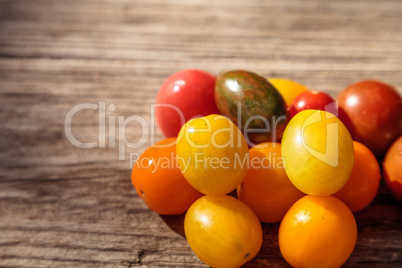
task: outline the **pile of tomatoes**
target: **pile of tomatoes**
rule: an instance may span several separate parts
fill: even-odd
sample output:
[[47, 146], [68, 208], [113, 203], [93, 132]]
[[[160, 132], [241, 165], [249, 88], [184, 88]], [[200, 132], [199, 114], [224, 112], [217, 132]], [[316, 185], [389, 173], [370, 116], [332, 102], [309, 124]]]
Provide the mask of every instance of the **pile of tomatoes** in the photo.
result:
[[256, 256], [262, 246], [263, 234], [260, 222], [280, 222], [278, 237], [280, 250], [285, 260], [294, 267], [338, 267], [345, 263], [353, 251], [357, 238], [357, 226], [353, 213], [366, 208], [376, 196], [381, 177], [380, 164], [383, 158], [383, 176], [392, 194], [402, 202], [402, 176], [399, 170], [402, 165], [402, 99], [396, 90], [385, 83], [373, 80], [361, 81], [351, 85], [340, 93], [336, 101], [329, 95], [323, 92], [310, 90], [299, 84], [288, 79], [266, 78], [252, 72], [237, 70], [220, 73], [216, 76], [200, 70], [191, 69], [179, 71], [168, 78], [163, 84], [156, 98], [156, 118], [159, 128], [167, 138], [154, 144], [144, 152], [134, 165], [131, 178], [137, 193], [152, 210], [160, 214], [185, 214], [184, 227], [187, 241], [197, 256], [208, 265], [215, 267], [239, 267]]

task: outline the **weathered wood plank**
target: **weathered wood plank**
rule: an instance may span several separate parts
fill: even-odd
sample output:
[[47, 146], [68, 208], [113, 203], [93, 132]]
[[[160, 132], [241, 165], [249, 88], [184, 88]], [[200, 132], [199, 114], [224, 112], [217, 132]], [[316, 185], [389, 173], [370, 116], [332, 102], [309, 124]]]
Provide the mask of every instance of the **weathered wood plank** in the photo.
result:
[[[144, 265], [155, 267], [206, 267], [191, 251], [184, 238], [183, 216], [160, 216], [148, 210], [131, 186], [129, 153], [140, 154], [151, 141], [138, 148], [127, 148], [123, 155], [118, 146], [110, 147], [107, 126], [104, 148], [82, 149], [71, 144], [66, 137], [64, 126], [66, 115], [74, 106], [83, 103], [106, 104], [106, 124], [110, 117], [141, 115], [150, 124], [150, 109], [159, 88], [166, 77], [179, 69], [198, 68], [214, 73], [231, 68], [249, 69], [269, 77], [286, 77], [296, 80], [310, 88], [324, 90], [335, 96], [350, 83], [367, 78], [381, 79], [402, 89], [402, 2], [397, 0], [377, 1], [317, 1], [267, 1], [135, 0], [95, 1], [91, 0], [57, 1], [43, 0], [0, 0], [0, 267], [137, 267]], [[370, 207], [356, 215], [360, 237], [355, 250], [345, 267], [400, 267], [402, 263], [402, 210], [383, 185], [376, 199]], [[277, 238], [278, 224], [263, 224], [264, 241], [261, 253], [246, 267], [287, 267], [278, 250]], [[72, 125], [72, 132], [78, 140], [85, 142], [99, 141], [99, 110], [87, 110], [76, 113]], [[134, 122], [126, 126], [126, 139], [133, 142], [138, 140], [144, 131]], [[155, 141], [163, 137], [156, 128]], [[115, 104], [115, 111], [108, 110], [109, 104]]]

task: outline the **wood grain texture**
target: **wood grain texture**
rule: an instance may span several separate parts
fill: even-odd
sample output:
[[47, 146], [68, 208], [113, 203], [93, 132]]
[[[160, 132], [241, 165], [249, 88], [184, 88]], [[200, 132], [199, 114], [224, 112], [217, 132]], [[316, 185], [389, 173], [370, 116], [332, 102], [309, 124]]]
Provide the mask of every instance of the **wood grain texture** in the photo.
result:
[[[270, 77], [284, 77], [296, 80], [309, 88], [327, 91], [334, 96], [350, 83], [367, 78], [381, 79], [402, 90], [402, 0], [373, 1], [332, 1], [196, 0], [76, 0], [70, 1], [32, 0], [0, 0], [0, 267], [205, 267], [188, 247], [183, 234], [183, 216], [160, 216], [148, 210], [131, 186], [129, 154], [140, 154], [151, 143], [150, 139], [140, 148], [128, 148], [122, 153], [115, 138], [115, 147], [110, 146], [107, 126], [104, 148], [81, 149], [71, 144], [65, 136], [64, 121], [70, 109], [81, 103], [105, 104], [107, 125], [111, 116], [118, 122], [118, 117], [141, 116], [150, 124], [151, 105], [162, 82], [175, 71], [186, 68], [199, 68], [213, 73], [234, 68], [251, 70]], [[357, 247], [345, 267], [402, 267], [402, 207], [391, 198], [383, 184], [376, 199], [370, 207], [356, 215], [359, 232]], [[263, 224], [264, 242], [260, 253], [246, 267], [287, 267], [278, 250], [277, 238], [278, 224]], [[84, 142], [98, 141], [98, 124], [99, 110], [87, 110], [76, 113], [71, 129], [77, 139]], [[143, 133], [138, 123], [131, 122], [126, 128], [126, 139], [133, 142], [138, 141]], [[155, 141], [163, 138], [155, 128]], [[108, 110], [110, 103], [115, 105], [115, 111]], [[116, 126], [115, 133], [123, 131]]]

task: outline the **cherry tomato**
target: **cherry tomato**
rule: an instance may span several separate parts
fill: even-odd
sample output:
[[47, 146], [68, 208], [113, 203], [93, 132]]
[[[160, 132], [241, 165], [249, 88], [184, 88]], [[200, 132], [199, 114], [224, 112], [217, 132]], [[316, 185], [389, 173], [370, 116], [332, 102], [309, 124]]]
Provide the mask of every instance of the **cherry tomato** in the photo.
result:
[[352, 171], [354, 155], [353, 142], [349, 132], [344, 125], [337, 117], [330, 113], [325, 111], [311, 110], [304, 110], [295, 115], [291, 120], [285, 130], [282, 140], [282, 155], [285, 161], [285, 170], [292, 183], [301, 191], [307, 194], [324, 196], [333, 194], [342, 188], [346, 183]]
[[256, 214], [261, 222], [277, 222], [281, 221], [286, 212], [293, 204], [296, 201], [304, 195], [290, 181], [285, 172], [283, 160], [281, 156], [281, 143], [262, 143], [250, 149], [249, 153], [250, 157], [250, 165], [245, 178], [241, 185], [237, 189], [238, 198], [249, 206]]
[[285, 101], [279, 92], [263, 77], [255, 73], [243, 70], [231, 70], [233, 71], [222, 72], [217, 75], [215, 90], [215, 98], [220, 114], [226, 116], [234, 122], [243, 132], [249, 145], [253, 146], [259, 143], [270, 141], [276, 141], [280, 139], [289, 120], [289, 116]]
[[336, 108], [334, 99], [328, 94], [324, 92], [320, 91], [313, 90], [309, 90], [301, 93], [293, 100], [290, 109], [290, 113], [291, 117], [292, 117], [299, 112], [303, 110], [310, 109], [327, 111], [332, 113], [336, 115]]
[[289, 79], [279, 78], [269, 78], [268, 81], [280, 92], [286, 103], [288, 107], [288, 109], [291, 105], [293, 100], [300, 94], [308, 90], [307, 88], [300, 84]]
[[349, 208], [342, 202], [336, 198], [331, 196], [322, 197], [314, 196], [305, 196], [298, 200], [289, 210], [284, 217], [281, 223], [278, 236], [280, 251], [287, 262], [294, 267], [339, 267], [344, 264], [352, 253], [356, 243], [357, 237], [357, 227], [355, 219]]
[[176, 147], [175, 142], [175, 138], [168, 138], [156, 143], [147, 149], [137, 160], [133, 168], [131, 178], [132, 183], [135, 188], [137, 193], [147, 205], [152, 210], [157, 213], [166, 215], [171, 214], [181, 214], [185, 212], [195, 200], [203, 195], [194, 189], [186, 180], [181, 173], [176, 162], [175, 151]]
[[384, 179], [388, 188], [393, 195], [397, 200], [402, 203], [402, 174], [401, 170], [402, 166], [402, 135], [392, 144], [385, 156], [383, 163], [383, 169]]
[[200, 259], [208, 265], [214, 267], [239, 267], [256, 256], [260, 249], [262, 244], [262, 230], [261, 225], [257, 217], [249, 207], [237, 199], [227, 195], [217, 196], [209, 196], [207, 195], [197, 200], [189, 209], [185, 217], [184, 228], [186, 238], [191, 248]]
[[176, 137], [183, 124], [192, 118], [212, 114], [217, 114], [218, 110], [215, 103], [214, 94], [215, 83], [216, 77], [204, 71], [195, 69], [188, 69], [179, 71], [170, 76], [162, 85], [157, 95], [156, 100], [155, 114], [157, 123], [163, 134], [167, 137]]
[[221, 115], [210, 115], [205, 117], [193, 119], [187, 122], [181, 129], [177, 138], [177, 147], [176, 152], [178, 159], [180, 170], [189, 183], [196, 189], [205, 194], [219, 195], [228, 193], [234, 190], [243, 180], [247, 171], [248, 165], [248, 148], [246, 140], [239, 129], [235, 126], [233, 122]]
[[338, 95], [339, 111], [339, 117], [349, 130], [354, 140], [361, 142], [365, 145], [378, 157], [382, 157], [395, 139], [402, 135], [402, 98], [391, 86], [379, 81], [369, 80], [358, 82], [349, 86]]
[[354, 148], [354, 163], [352, 172], [348, 181], [343, 188], [333, 195], [342, 201], [350, 208], [352, 212], [356, 212], [365, 208], [374, 200], [379, 188], [381, 176], [379, 164], [373, 153], [364, 145], [353, 140]]

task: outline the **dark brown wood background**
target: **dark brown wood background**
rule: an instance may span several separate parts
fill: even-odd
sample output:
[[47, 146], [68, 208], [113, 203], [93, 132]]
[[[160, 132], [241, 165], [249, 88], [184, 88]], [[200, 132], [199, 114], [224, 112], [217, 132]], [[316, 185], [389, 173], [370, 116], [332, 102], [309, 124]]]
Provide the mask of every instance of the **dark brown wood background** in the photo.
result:
[[[106, 110], [106, 124], [112, 116], [118, 124], [120, 118], [138, 115], [150, 122], [151, 105], [162, 82], [175, 71], [187, 68], [200, 68], [215, 74], [222, 70], [238, 68], [251, 70], [269, 77], [283, 77], [293, 79], [312, 89], [327, 91], [334, 96], [352, 82], [369, 78], [379, 79], [402, 89], [402, 0], [325, 1], [205, 0], [74, 0], [70, 1], [32, 0], [0, 0], [0, 267], [134, 267], [143, 265], [153, 267], [204, 267], [192, 252], [183, 237], [183, 216], [160, 216], [150, 211], [135, 193], [130, 181], [130, 167], [129, 154], [140, 154], [151, 143], [150, 139], [140, 148], [128, 148], [123, 155], [116, 137], [116, 147], [111, 147], [107, 128], [105, 148], [77, 148], [66, 139], [64, 124], [68, 111], [78, 104], [115, 105], [115, 111]], [[356, 214], [359, 232], [356, 249], [345, 267], [402, 267], [402, 210], [383, 185], [372, 206]], [[282, 267], [286, 265], [279, 252], [277, 240], [278, 224], [264, 224], [264, 242], [260, 254], [247, 267]], [[103, 141], [98, 136], [99, 110], [86, 109], [79, 112], [73, 117], [72, 132], [81, 142]], [[131, 122], [125, 129], [116, 127], [116, 134], [124, 132], [128, 141], [137, 142], [143, 133], [139, 123]], [[162, 139], [160, 132], [155, 128], [155, 141]]]

